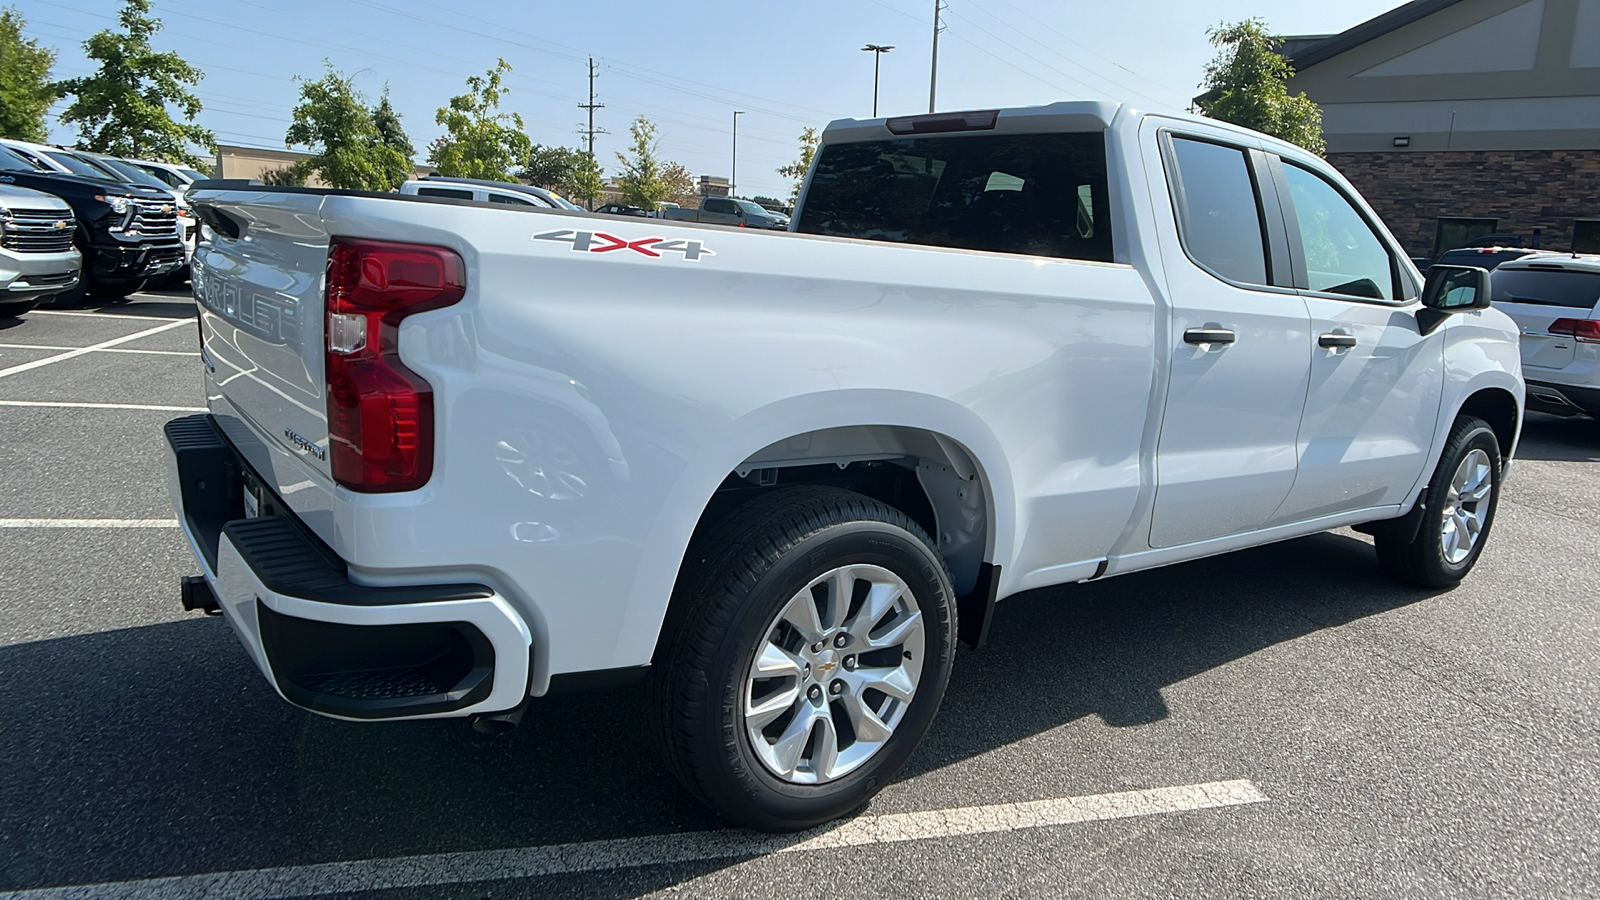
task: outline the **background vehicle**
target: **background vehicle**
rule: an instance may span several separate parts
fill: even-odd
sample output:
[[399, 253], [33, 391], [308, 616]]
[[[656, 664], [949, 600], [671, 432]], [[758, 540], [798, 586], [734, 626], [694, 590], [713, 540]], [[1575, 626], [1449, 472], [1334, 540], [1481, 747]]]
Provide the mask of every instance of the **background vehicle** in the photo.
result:
[[552, 192], [534, 186], [494, 181], [436, 176], [429, 176], [426, 180], [403, 182], [398, 193], [409, 195], [440, 197], [506, 205], [576, 210], [580, 208]]
[[123, 161], [138, 167], [157, 178], [170, 187], [181, 192], [187, 191], [189, 185], [197, 181], [208, 180], [211, 176], [189, 167], [159, 161], [126, 159]]
[[1111, 103], [1081, 103], [831, 124], [824, 135], [786, 240], [705, 225], [290, 188], [196, 188], [192, 202], [214, 232], [195, 263], [209, 413], [168, 423], [172, 498], [204, 574], [186, 582], [185, 605], [220, 609], [268, 680], [293, 704], [347, 719], [477, 716], [485, 728], [516, 721], [533, 695], [648, 676], [655, 740], [690, 792], [734, 822], [774, 830], [802, 828], [855, 810], [899, 770], [931, 723], [951, 672], [957, 638], [981, 645], [995, 600], [1036, 587], [1093, 580], [1354, 524], [1373, 533], [1384, 570], [1409, 583], [1448, 588], [1466, 575], [1484, 548], [1524, 400], [1513, 323], [1489, 307], [1486, 271], [1437, 266], [1426, 287], [1369, 207], [1325, 161], [1299, 148], [1208, 119], [1146, 115]]
[[1486, 246], [1453, 249], [1441, 254], [1437, 260], [1429, 261], [1418, 267], [1425, 273], [1432, 264], [1477, 267], [1492, 271], [1505, 262], [1538, 254], [1543, 251], [1527, 248], [1490, 245]]
[[26, 188], [0, 184], [0, 318], [18, 317], [39, 302], [77, 285], [82, 258], [71, 242], [76, 224], [70, 205], [58, 197]]
[[604, 204], [595, 210], [595, 213], [611, 215], [623, 215], [637, 217], [648, 217], [652, 214], [639, 207], [616, 203]]
[[1564, 415], [1582, 413], [1600, 419], [1600, 256], [1538, 254], [1503, 263], [1494, 274], [1493, 305], [1513, 318], [1521, 332], [1521, 350], [1529, 407]]
[[166, 193], [106, 181], [39, 169], [27, 159], [0, 146], [0, 183], [32, 188], [59, 197], [70, 205], [77, 223], [71, 240], [83, 259], [78, 285], [62, 291], [55, 299], [73, 303], [86, 294], [113, 300], [138, 291], [148, 279], [168, 274], [183, 264], [184, 248], [178, 237], [175, 211]]
[[780, 216], [750, 201], [733, 198], [706, 197], [702, 199], [699, 209], [663, 209], [661, 217], [665, 219], [723, 225], [781, 230], [787, 226], [787, 216], [780, 225]]

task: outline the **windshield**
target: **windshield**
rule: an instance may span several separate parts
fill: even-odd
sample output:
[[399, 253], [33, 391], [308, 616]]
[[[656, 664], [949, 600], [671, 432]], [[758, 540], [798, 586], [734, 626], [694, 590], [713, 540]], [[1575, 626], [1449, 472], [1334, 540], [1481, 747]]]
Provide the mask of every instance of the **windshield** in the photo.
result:
[[28, 160], [6, 147], [0, 147], [0, 170], [9, 171], [36, 172], [36, 167]]
[[561, 209], [582, 211], [582, 208], [572, 203], [554, 192], [549, 192], [548, 197]]
[[61, 151], [43, 151], [43, 155], [65, 167], [74, 174], [95, 179], [113, 181], [124, 181], [121, 177], [113, 171], [72, 154]]
[[193, 181], [198, 181], [209, 180], [211, 176], [202, 173], [193, 169], [179, 167], [178, 171], [185, 176]]
[[1555, 269], [1502, 269], [1495, 270], [1492, 280], [1492, 301], [1591, 309], [1600, 301], [1600, 273]]
[[171, 191], [171, 186], [157, 178], [153, 175], [135, 166], [118, 159], [107, 157], [92, 157], [94, 162], [123, 176], [122, 180], [132, 183], [156, 187], [166, 191]]

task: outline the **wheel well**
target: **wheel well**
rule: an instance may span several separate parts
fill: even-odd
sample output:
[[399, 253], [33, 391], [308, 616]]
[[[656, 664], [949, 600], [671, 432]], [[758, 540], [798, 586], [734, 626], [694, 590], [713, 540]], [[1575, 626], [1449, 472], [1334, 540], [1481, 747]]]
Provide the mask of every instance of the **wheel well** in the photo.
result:
[[730, 472], [711, 498], [696, 525], [695, 539], [739, 506], [762, 493], [784, 487], [813, 484], [835, 486], [863, 494], [901, 511], [927, 532], [949, 568], [958, 597], [972, 590], [989, 549], [991, 503], [982, 474], [969, 454], [954, 440], [930, 431], [894, 426], [854, 426], [810, 432], [786, 438], [756, 452]]
[[1459, 414], [1476, 416], [1488, 423], [1495, 433], [1501, 449], [1502, 458], [1509, 458], [1512, 452], [1520, 413], [1515, 398], [1510, 392], [1496, 388], [1488, 388], [1472, 394], [1461, 407]]

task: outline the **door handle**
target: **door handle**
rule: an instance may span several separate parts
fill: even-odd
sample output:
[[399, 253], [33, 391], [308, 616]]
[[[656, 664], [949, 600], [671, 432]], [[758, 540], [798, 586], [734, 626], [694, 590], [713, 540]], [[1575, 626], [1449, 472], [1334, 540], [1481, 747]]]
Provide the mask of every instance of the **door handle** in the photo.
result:
[[1236, 334], [1232, 330], [1216, 328], [1192, 328], [1184, 331], [1184, 341], [1190, 345], [1213, 344], [1230, 344], [1236, 341]]
[[1352, 335], [1335, 333], [1321, 334], [1318, 341], [1320, 347], [1327, 348], [1351, 348], [1357, 346], [1357, 339]]

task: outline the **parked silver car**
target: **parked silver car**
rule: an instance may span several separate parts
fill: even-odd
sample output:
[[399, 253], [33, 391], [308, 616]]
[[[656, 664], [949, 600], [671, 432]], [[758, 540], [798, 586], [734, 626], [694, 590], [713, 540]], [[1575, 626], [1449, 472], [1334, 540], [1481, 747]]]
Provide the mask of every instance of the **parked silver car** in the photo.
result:
[[43, 299], [74, 287], [80, 278], [82, 256], [72, 243], [76, 222], [71, 207], [62, 199], [42, 192], [0, 183], [0, 319], [16, 317], [32, 308]]

